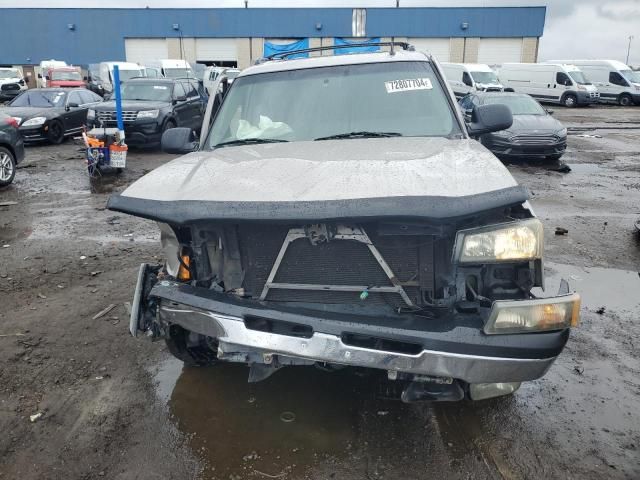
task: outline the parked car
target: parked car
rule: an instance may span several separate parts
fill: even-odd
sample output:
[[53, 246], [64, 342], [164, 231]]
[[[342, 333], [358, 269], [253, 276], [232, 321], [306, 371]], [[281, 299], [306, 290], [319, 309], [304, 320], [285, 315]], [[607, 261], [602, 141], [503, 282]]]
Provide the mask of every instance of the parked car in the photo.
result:
[[559, 104], [570, 108], [598, 103], [600, 98], [600, 94], [597, 89], [577, 66], [563, 64], [507, 63], [502, 65], [498, 72], [499, 77], [504, 87], [516, 92], [528, 94], [542, 102]]
[[459, 98], [469, 93], [477, 91], [503, 91], [504, 87], [500, 82], [495, 72], [492, 68], [485, 64], [446, 63], [442, 63], [441, 65], [447, 79], [455, 95]]
[[67, 67], [51, 67], [44, 71], [44, 88], [65, 87], [71, 88], [74, 87], [85, 87], [86, 85], [79, 67], [65, 66]]
[[23, 160], [25, 156], [23, 139], [19, 131], [18, 124], [14, 118], [0, 112], [0, 187], [5, 187], [13, 182], [16, 172], [16, 168], [19, 162]]
[[21, 134], [26, 142], [45, 141], [55, 144], [61, 144], [66, 137], [79, 133], [85, 124], [88, 109], [102, 100], [99, 96], [83, 88], [47, 88], [27, 90], [17, 97], [7, 106], [0, 108], [2, 112], [11, 116], [16, 119], [19, 125]]
[[129, 62], [102, 62], [98, 64], [91, 64], [89, 67], [89, 74], [87, 78], [90, 90], [102, 96], [109, 96], [113, 93], [114, 75], [114, 66], [118, 66], [119, 72], [119, 78], [121, 83], [128, 80], [145, 76], [145, 68], [135, 63]]
[[243, 70], [228, 91], [206, 139], [198, 146], [188, 128], [166, 130], [161, 141], [167, 153], [190, 153], [155, 169], [108, 201], [108, 209], [158, 221], [166, 263], [140, 267], [129, 329], [165, 339], [172, 353], [190, 365], [242, 362], [250, 366], [249, 381], [260, 381], [286, 365], [317, 365], [327, 369], [352, 366], [374, 369], [398, 383], [404, 401], [480, 399], [513, 393], [524, 382], [542, 377], [560, 354], [579, 315], [579, 295], [570, 293], [565, 281], [557, 297], [533, 296], [532, 288], [543, 286], [543, 227], [528, 204], [528, 189], [518, 185], [504, 165], [472, 137], [509, 128], [513, 118], [507, 106], [496, 104], [476, 106], [467, 125], [433, 57], [396, 42], [394, 51], [267, 61]]
[[640, 105], [640, 72], [631, 70], [629, 66], [621, 62], [613, 60], [573, 60], [569, 61], [562, 61], [575, 65], [583, 71], [599, 90], [601, 101], [616, 103], [622, 106]]
[[460, 104], [466, 116], [470, 118], [476, 106], [500, 104], [507, 105], [511, 110], [513, 117], [513, 124], [509, 129], [485, 134], [480, 136], [481, 143], [499, 157], [513, 158], [532, 157], [545, 157], [550, 160], [559, 160], [565, 152], [567, 145], [567, 129], [536, 101], [530, 95], [504, 92], [479, 92], [465, 96], [460, 100]]
[[25, 80], [21, 72], [16, 68], [0, 68], [0, 102], [11, 100], [28, 88]]
[[[140, 78], [124, 82], [121, 87], [123, 118], [127, 145], [135, 146], [151, 146], [159, 144], [163, 132], [169, 129], [177, 127], [186, 127], [200, 132], [206, 101], [201, 92], [197, 79], [172, 79], [158, 78], [154, 79]], [[98, 104], [88, 112], [88, 123], [93, 126], [116, 127], [115, 99]]]

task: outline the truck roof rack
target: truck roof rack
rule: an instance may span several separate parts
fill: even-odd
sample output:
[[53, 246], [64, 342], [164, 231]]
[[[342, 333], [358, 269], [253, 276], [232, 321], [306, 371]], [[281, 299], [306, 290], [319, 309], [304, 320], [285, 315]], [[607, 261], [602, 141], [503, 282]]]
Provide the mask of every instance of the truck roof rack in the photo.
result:
[[391, 49], [390, 53], [393, 55], [395, 52], [395, 48], [398, 47], [406, 51], [414, 51], [414, 46], [406, 42], [400, 42], [390, 41], [388, 42], [360, 43], [351, 43], [347, 45], [335, 45], [301, 49], [284, 52], [279, 52], [260, 59], [256, 61], [256, 64], [271, 60], [285, 60], [294, 55], [305, 53], [320, 52], [324, 51], [363, 47], [380, 46], [389, 46]]

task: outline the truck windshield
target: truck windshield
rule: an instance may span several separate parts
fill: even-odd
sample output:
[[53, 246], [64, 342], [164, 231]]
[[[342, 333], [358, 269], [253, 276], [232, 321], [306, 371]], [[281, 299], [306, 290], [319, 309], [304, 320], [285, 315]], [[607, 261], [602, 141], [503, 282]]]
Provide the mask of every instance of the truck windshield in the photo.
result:
[[626, 70], [619, 70], [620, 74], [628, 81], [632, 83], [636, 83], [640, 84], [640, 72], [638, 71]]
[[122, 100], [141, 101], [152, 101], [171, 102], [171, 85], [166, 83], [160, 84], [133, 81], [128, 83], [122, 83], [121, 96]]
[[278, 141], [303, 141], [370, 136], [391, 136], [450, 137], [461, 134], [460, 126], [447, 97], [428, 62], [386, 62], [388, 63], [357, 64], [275, 72], [238, 77], [229, 91], [211, 129], [205, 148], [211, 149], [222, 144], [231, 144], [254, 139]]
[[10, 103], [10, 106], [15, 107], [29, 107], [27, 106], [49, 108], [63, 106], [66, 95], [65, 91], [49, 90], [35, 90], [29, 90], [20, 95]]
[[500, 104], [507, 105], [510, 109], [513, 115], [546, 115], [545, 110], [533, 99], [527, 95], [520, 95], [506, 94], [504, 95], [492, 95], [484, 99], [484, 104]]
[[472, 77], [476, 83], [485, 84], [498, 84], [499, 80], [497, 76], [494, 72], [471, 72]]
[[583, 72], [579, 71], [569, 71], [568, 73], [571, 78], [577, 83], [581, 85], [591, 85], [591, 83], [584, 74]]
[[170, 78], [195, 78], [195, 74], [192, 69], [182, 68], [164, 68], [163, 71], [165, 77]]
[[14, 70], [0, 70], [0, 79], [7, 79], [20, 78], [20, 76], [18, 72]]
[[82, 77], [80, 73], [76, 71], [53, 71], [51, 75], [51, 80], [58, 81], [81, 81]]

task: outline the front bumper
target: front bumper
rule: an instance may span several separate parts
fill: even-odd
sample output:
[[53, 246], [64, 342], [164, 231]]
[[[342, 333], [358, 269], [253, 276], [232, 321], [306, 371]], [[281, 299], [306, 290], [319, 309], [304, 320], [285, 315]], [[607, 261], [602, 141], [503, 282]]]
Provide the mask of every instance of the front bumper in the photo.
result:
[[26, 127], [20, 127], [19, 130], [23, 138], [25, 143], [28, 143], [46, 141], [48, 138], [48, 126], [45, 122], [45, 124], [41, 125]]
[[[127, 145], [132, 146], [154, 146], [160, 144], [162, 133], [162, 126], [159, 121], [153, 120], [149, 120], [139, 121], [137, 120], [133, 122], [125, 122], [124, 125], [125, 137]], [[107, 128], [113, 128], [117, 127], [117, 123], [112, 121], [106, 121], [103, 126]], [[99, 127], [98, 122], [94, 120], [91, 125], [94, 127]]]
[[512, 142], [507, 139], [502, 139], [493, 137], [487, 142], [483, 142], [486, 147], [496, 155], [508, 157], [520, 157], [543, 156], [549, 156], [562, 155], [566, 152], [567, 144], [566, 139], [557, 142], [535, 145], [525, 145]]
[[[133, 305], [130, 328], [134, 336], [140, 326], [141, 313], [140, 304], [144, 297], [153, 298], [158, 308], [157, 317], [162, 325], [177, 324], [189, 331], [218, 339], [218, 355], [230, 356], [235, 353], [251, 351], [270, 359], [274, 356], [408, 373], [458, 379], [470, 383], [516, 382], [533, 380], [542, 377], [552, 365], [568, 340], [569, 330], [531, 334], [486, 335], [482, 332], [483, 322], [478, 314], [451, 314], [439, 319], [412, 318], [408, 316], [386, 317], [319, 311], [242, 299], [167, 280], [158, 281], [146, 294], [141, 293], [146, 281], [146, 264], [141, 269]], [[270, 330], [256, 329], [252, 321], [255, 317], [274, 326]], [[376, 339], [365, 345], [359, 339]]]
[[577, 93], [577, 100], [578, 105], [589, 105], [599, 103], [600, 99], [600, 93], [598, 92], [579, 91]]

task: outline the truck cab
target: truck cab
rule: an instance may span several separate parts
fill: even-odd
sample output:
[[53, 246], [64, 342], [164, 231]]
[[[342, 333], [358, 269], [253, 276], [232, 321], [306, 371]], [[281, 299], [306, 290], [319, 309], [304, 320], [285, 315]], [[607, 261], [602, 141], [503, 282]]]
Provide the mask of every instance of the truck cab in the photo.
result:
[[49, 67], [44, 74], [44, 82], [45, 88], [66, 87], [66, 88], [79, 87], [85, 87], [86, 83], [83, 79], [80, 67], [65, 66], [67, 67]]

